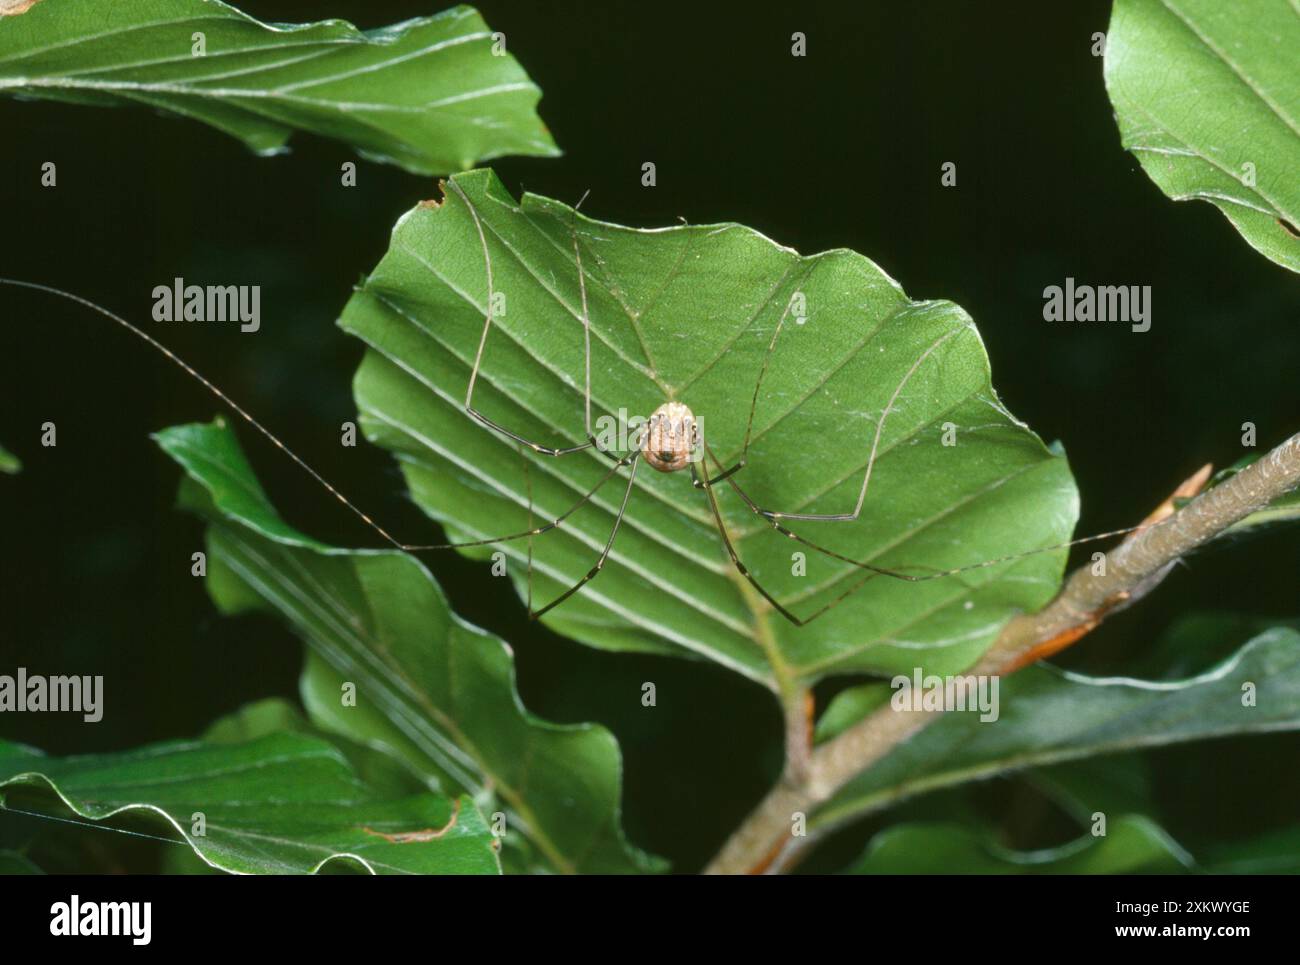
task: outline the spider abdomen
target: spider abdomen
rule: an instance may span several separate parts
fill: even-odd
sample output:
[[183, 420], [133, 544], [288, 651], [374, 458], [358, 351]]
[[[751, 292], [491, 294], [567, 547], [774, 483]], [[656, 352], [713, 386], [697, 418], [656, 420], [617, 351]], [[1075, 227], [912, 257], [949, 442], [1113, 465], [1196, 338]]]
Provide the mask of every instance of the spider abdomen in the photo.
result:
[[641, 442], [641, 452], [648, 463], [659, 472], [673, 472], [688, 467], [698, 442], [698, 430], [694, 416], [688, 406], [678, 402], [668, 402], [658, 407], [649, 418]]

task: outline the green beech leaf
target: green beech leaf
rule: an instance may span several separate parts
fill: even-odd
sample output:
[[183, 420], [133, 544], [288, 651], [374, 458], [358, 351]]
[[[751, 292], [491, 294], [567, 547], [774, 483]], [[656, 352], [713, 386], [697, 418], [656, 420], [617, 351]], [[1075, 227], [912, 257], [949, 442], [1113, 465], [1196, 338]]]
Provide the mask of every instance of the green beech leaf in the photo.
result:
[[[482, 414], [548, 447], [583, 442], [583, 326], [573, 236], [579, 238], [591, 323], [593, 419], [648, 415], [667, 399], [690, 405], [716, 452], [728, 464], [739, 455], [757, 374], [785, 308], [801, 301], [802, 319], [786, 319], [758, 400], [749, 465], [734, 477], [764, 508], [786, 511], [845, 513], [856, 502], [883, 411], [885, 418], [863, 513], [855, 522], [791, 522], [793, 529], [855, 560], [922, 573], [1051, 546], [1070, 538], [1078, 497], [1066, 463], [1005, 410], [991, 386], [988, 359], [970, 316], [948, 301], [913, 301], [869, 259], [843, 249], [805, 258], [738, 224], [642, 230], [589, 220], [557, 202], [529, 194], [517, 203], [489, 170], [454, 176], [441, 203], [425, 202], [397, 222], [387, 254], [349, 302], [339, 324], [371, 346], [355, 378], [355, 394], [368, 438], [397, 453], [415, 501], [456, 539], [479, 539], [524, 531], [569, 509], [611, 466], [602, 455], [534, 456], [466, 415], [463, 404], [487, 304], [485, 261], [472, 211], [484, 226], [496, 288], [498, 323], [487, 340], [474, 402]], [[662, 475], [643, 465], [609, 563], [587, 587], [543, 618], [555, 629], [594, 646], [709, 658], [763, 683], [852, 671], [965, 667], [983, 652], [1010, 615], [1045, 604], [1058, 587], [1065, 553], [1050, 552], [924, 584], [877, 577], [802, 629], [783, 621], [743, 580], [725, 555], [703, 491], [693, 488], [687, 471]], [[741, 556], [763, 585], [798, 614], [807, 615], [861, 582], [863, 571], [815, 552], [772, 531], [721, 482], [718, 499]], [[622, 497], [626, 470], [557, 529], [537, 538], [465, 551], [478, 559], [505, 552], [518, 593], [527, 596], [529, 551], [535, 604], [552, 601], [593, 567]], [[432, 526], [406, 542], [440, 542]]]
[[870, 713], [889, 702], [892, 691], [888, 686], [878, 681], [870, 682], [847, 688], [836, 694], [817, 719], [814, 731], [814, 743], [821, 743], [839, 734]]
[[892, 826], [873, 837], [864, 853], [848, 871], [854, 874], [1083, 874], [1176, 873], [1191, 869], [1192, 858], [1156, 824], [1141, 815], [1124, 815], [1109, 822], [1104, 838], [1086, 834], [1064, 845], [1027, 852], [1010, 850], [993, 842], [989, 836], [955, 824], [907, 824]]
[[[402, 798], [428, 789], [426, 783], [416, 778], [383, 752], [364, 746], [340, 735], [327, 733], [307, 720], [297, 706], [281, 698], [268, 698], [252, 702], [213, 722], [202, 735], [203, 740], [215, 743], [242, 743], [279, 733], [295, 733], [321, 738], [341, 752], [362, 782], [371, 790], [386, 798]], [[163, 874], [217, 874], [222, 873], [206, 863], [188, 848], [165, 849], [163, 856]], [[350, 866], [336, 862], [329, 870], [350, 871]]]
[[[400, 798], [380, 797], [360, 781], [340, 752], [322, 740], [283, 732], [243, 743], [176, 740], [127, 752], [54, 758], [18, 744], [0, 741], [0, 791], [28, 784], [50, 790], [80, 817], [101, 822], [127, 812], [142, 812], [163, 821], [210, 866], [238, 873], [311, 873], [336, 863], [352, 864], [374, 873], [494, 873], [499, 869], [493, 836], [470, 798], [454, 801], [428, 791]], [[438, 831], [426, 840], [391, 842], [382, 835]], [[207, 826], [203, 835], [194, 834], [193, 816], [201, 811]]]
[[21, 461], [15, 456], [0, 446], [0, 472], [11, 474], [18, 473], [21, 469]]
[[1207, 872], [1218, 874], [1300, 874], [1300, 828], [1290, 827], [1263, 833], [1252, 837], [1207, 846], [1198, 857]]
[[1199, 675], [1228, 659], [1250, 640], [1268, 630], [1284, 627], [1300, 631], [1300, 619], [1284, 620], [1228, 611], [1197, 611], [1180, 616], [1152, 645], [1142, 647], [1125, 660], [1124, 669], [1129, 676], [1152, 680], [1167, 681]]
[[1025, 782], [1036, 789], [1085, 828], [1090, 827], [1093, 815], [1099, 811], [1106, 814], [1153, 813], [1157, 808], [1148, 759], [1141, 751], [1135, 753], [1078, 759], [1057, 765], [1031, 769], [1023, 774]]
[[[423, 174], [442, 173], [505, 154], [553, 156], [559, 153], [534, 110], [541, 93], [512, 56], [494, 54], [494, 36], [475, 9], [465, 6], [366, 32], [338, 19], [303, 25], [264, 24], [217, 0], [41, 0], [21, 15], [0, 16], [0, 92], [91, 105], [140, 104], [203, 121], [238, 138], [260, 155], [280, 152], [293, 131], [302, 130], [345, 141], [365, 156]], [[204, 54], [194, 55], [198, 33], [203, 34]]]
[[[1176, 681], [1146, 681], [1129, 678], [1090, 678], [1044, 665], [1034, 665], [1001, 680], [999, 720], [981, 724], [978, 714], [957, 712], [944, 715], [847, 784], [811, 817], [808, 826], [826, 828], [880, 809], [912, 795], [1023, 768], [1137, 749], [1223, 736], [1300, 729], [1300, 632], [1283, 626], [1259, 634], [1228, 659], [1195, 676]], [[1243, 686], [1253, 686], [1254, 705], [1245, 706]]]
[[1297, 52], [1300, 48], [1300, 12], [1293, 0], [1253, 0], [1249, 3], [1225, 3], [1220, 0], [1116, 0], [1106, 42], [1105, 77], [1124, 146], [1134, 153], [1150, 177], [1173, 199], [1203, 199], [1218, 206], [1251, 246], [1282, 266], [1300, 272], [1300, 85], [1297, 81]]
[[[213, 519], [208, 531], [208, 585], [215, 602], [226, 613], [266, 609], [283, 617], [314, 652], [303, 685], [305, 703], [317, 725], [389, 754], [444, 794], [472, 793], [489, 813], [499, 808], [507, 815], [506, 838], [522, 833], [550, 870], [605, 873], [656, 870], [660, 865], [626, 844], [620, 825], [621, 757], [614, 736], [596, 725], [556, 725], [535, 718], [524, 709], [515, 690], [512, 656], [503, 641], [455, 617], [429, 572], [413, 557], [398, 553], [333, 549], [299, 534], [282, 521], [265, 496], [229, 427], [220, 420], [211, 425], [176, 426], [157, 435], [160, 445], [188, 471], [182, 502]], [[356, 706], [341, 704], [343, 681], [356, 685]]]
[[[214, 722], [202, 735], [204, 740], [219, 743], [240, 743], [260, 738], [270, 734], [291, 732], [324, 739], [343, 754], [362, 781], [370, 788], [389, 797], [400, 797], [428, 789], [428, 783], [404, 768], [401, 763], [381, 751], [319, 726], [305, 718], [299, 708], [287, 701], [277, 698], [267, 698], [246, 705]], [[335, 689], [335, 703], [339, 691]]]

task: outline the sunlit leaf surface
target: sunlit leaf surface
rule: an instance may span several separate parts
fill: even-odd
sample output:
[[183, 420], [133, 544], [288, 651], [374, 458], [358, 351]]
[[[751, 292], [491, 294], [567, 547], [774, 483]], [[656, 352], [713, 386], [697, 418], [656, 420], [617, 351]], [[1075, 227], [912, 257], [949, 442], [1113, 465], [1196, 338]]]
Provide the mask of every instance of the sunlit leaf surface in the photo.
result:
[[1163, 192], [1176, 199], [1202, 199], [1216, 204], [1252, 246], [1280, 265], [1300, 272], [1300, 25], [1300, 9], [1294, 0], [1253, 0], [1237, 3], [1214, 0], [1116, 0], [1106, 42], [1105, 79], [1124, 143]]
[[[453, 177], [442, 202], [422, 204], [398, 221], [388, 253], [347, 305], [340, 324], [370, 345], [354, 385], [368, 437], [398, 454], [416, 502], [460, 540], [515, 533], [562, 514], [606, 474], [611, 461], [590, 451], [558, 458], [535, 455], [465, 415], [464, 400], [488, 301], [486, 266], [474, 214], [483, 228], [495, 282], [498, 318], [485, 347], [474, 403], [487, 417], [537, 443], [555, 447], [584, 441], [583, 313], [572, 233], [579, 239], [591, 324], [593, 416], [646, 416], [667, 399], [689, 404], [720, 459], [729, 466], [740, 453], [756, 379], [777, 324], [791, 305], [756, 405], [749, 465], [733, 477], [763, 508], [837, 514], [853, 510], [869, 465], [870, 484], [861, 516], [854, 522], [790, 522], [792, 528], [849, 558], [919, 574], [1050, 546], [1069, 538], [1078, 508], [1068, 465], [1004, 409], [992, 387], [985, 349], [969, 316], [949, 301], [913, 301], [870, 260], [844, 249], [805, 258], [736, 223], [644, 230], [591, 221], [559, 203], [528, 194], [517, 203], [489, 171]], [[1011, 615], [1043, 605], [1057, 587], [1065, 553], [1044, 553], [949, 578], [914, 584], [881, 576], [860, 586], [864, 572], [776, 534], [722, 483], [718, 500], [742, 559], [762, 585], [803, 617], [844, 596], [843, 602], [801, 629], [784, 621], [747, 585], [726, 557], [706, 499], [685, 472], [661, 475], [642, 465], [609, 564], [585, 589], [544, 617], [553, 628], [593, 645], [709, 658], [761, 682], [856, 670], [964, 667], [980, 654]], [[592, 568], [623, 496], [625, 471], [559, 528], [532, 541], [534, 602], [548, 603]], [[527, 596], [528, 540], [468, 552], [505, 552], [518, 593]], [[432, 526], [406, 542], [439, 542]]]
[[[430, 791], [393, 800], [376, 794], [356, 776], [339, 750], [318, 739], [287, 733], [269, 735], [250, 742], [174, 741], [120, 753], [50, 757], [23, 746], [0, 740], [0, 791], [28, 785], [51, 791], [79, 816], [95, 821], [143, 815], [158, 825], [157, 832], [185, 842], [209, 865], [227, 871], [245, 873], [311, 873], [337, 861], [377, 873], [494, 873], [499, 869], [493, 837], [471, 799], [452, 800]], [[435, 831], [417, 842], [391, 841], [383, 836]]]
[[[231, 431], [221, 420], [214, 424], [178, 426], [158, 434], [159, 443], [188, 473], [182, 502], [213, 520], [208, 532], [210, 594], [224, 612], [269, 611], [283, 618], [306, 642], [313, 655], [303, 684], [305, 702], [315, 723], [360, 744], [385, 751], [431, 786], [449, 795], [472, 794], [489, 814], [501, 809], [507, 843], [520, 836], [535, 849], [538, 864], [553, 871], [607, 873], [656, 870], [660, 865], [626, 843], [620, 823], [622, 765], [617, 742], [603, 726], [550, 724], [526, 712], [515, 690], [512, 654], [501, 640], [455, 617], [429, 572], [415, 558], [396, 552], [352, 552], [325, 546], [289, 528], [269, 503]], [[343, 703], [344, 683], [355, 688], [355, 702]]]
[[264, 24], [217, 0], [42, 0], [20, 15], [0, 17], [0, 93], [94, 105], [144, 105], [209, 124], [236, 137], [260, 154], [277, 153], [296, 129], [345, 141], [365, 156], [426, 174], [459, 170], [503, 154], [554, 156], [558, 151], [534, 110], [541, 93], [511, 55], [502, 50], [478, 12], [467, 6], [365, 32], [340, 19], [298, 25]]

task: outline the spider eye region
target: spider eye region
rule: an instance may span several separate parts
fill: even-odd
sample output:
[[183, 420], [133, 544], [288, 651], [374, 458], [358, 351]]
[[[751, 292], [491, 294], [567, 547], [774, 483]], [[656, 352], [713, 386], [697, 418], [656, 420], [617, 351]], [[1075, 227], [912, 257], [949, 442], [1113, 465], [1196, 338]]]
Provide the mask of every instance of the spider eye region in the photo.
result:
[[693, 453], [699, 440], [699, 431], [691, 410], [683, 404], [669, 401], [656, 409], [647, 422], [641, 445], [642, 454], [651, 466], [660, 472], [673, 472], [687, 467], [692, 460]]

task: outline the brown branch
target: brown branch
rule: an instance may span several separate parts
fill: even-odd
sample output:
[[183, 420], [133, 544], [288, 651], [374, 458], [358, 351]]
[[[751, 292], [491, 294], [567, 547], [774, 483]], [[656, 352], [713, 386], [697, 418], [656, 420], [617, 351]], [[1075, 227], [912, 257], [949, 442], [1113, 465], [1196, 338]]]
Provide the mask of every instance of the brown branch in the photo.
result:
[[[1245, 469], [1171, 513], [1163, 503], [1157, 521], [1129, 537], [1107, 555], [1104, 569], [1085, 566], [1071, 574], [1054, 600], [1038, 613], [1014, 618], [968, 674], [1006, 674], [1078, 639], [1113, 611], [1139, 599], [1152, 589], [1180, 558], [1300, 485], [1300, 437], [1298, 433]], [[938, 712], [894, 710], [891, 702], [815, 750], [808, 762], [808, 780], [795, 787], [784, 781], [766, 797], [736, 831], [706, 869], [706, 873], [744, 873], [782, 866], [781, 853], [791, 850], [791, 829], [795, 813], [809, 814], [850, 780], [935, 719]]]

